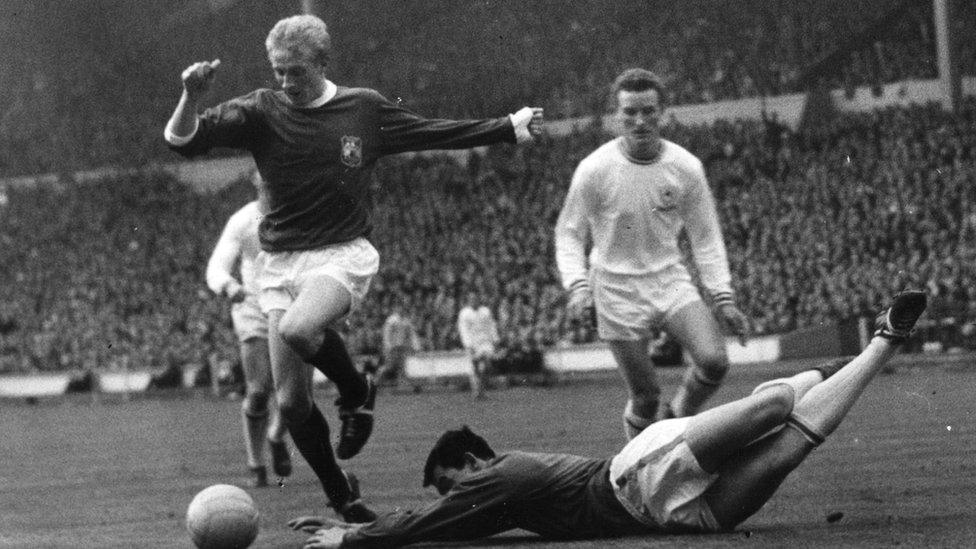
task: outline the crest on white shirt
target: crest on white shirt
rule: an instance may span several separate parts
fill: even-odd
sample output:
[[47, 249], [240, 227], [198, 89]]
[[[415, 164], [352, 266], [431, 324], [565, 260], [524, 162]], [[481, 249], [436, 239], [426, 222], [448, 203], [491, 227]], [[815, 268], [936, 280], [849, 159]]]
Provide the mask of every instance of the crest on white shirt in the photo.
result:
[[679, 195], [679, 190], [677, 186], [670, 181], [665, 181], [657, 188], [656, 197], [656, 201], [658, 205], [656, 209], [660, 211], [670, 211], [676, 209], [678, 205]]

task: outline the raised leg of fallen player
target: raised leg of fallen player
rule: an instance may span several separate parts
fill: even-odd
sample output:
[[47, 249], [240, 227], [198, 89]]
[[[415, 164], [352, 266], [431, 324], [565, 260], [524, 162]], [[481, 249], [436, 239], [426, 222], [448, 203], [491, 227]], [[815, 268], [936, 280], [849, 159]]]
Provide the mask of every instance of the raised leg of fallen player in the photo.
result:
[[[702, 412], [692, 418], [684, 437], [703, 470], [719, 476], [704, 496], [720, 526], [731, 529], [759, 510], [791, 472], [836, 429], [872, 379], [895, 353], [903, 337], [893, 337], [889, 331], [885, 336], [876, 335], [859, 355], [847, 363], [828, 363], [818, 369], [762, 384], [749, 397]], [[906, 316], [912, 327], [924, 308], [924, 298], [911, 297], [922, 302], [906, 305], [913, 308]]]
[[367, 384], [355, 368], [341, 338], [330, 325], [348, 312], [351, 301], [348, 291], [338, 281], [320, 275], [307, 282], [287, 311], [274, 309], [269, 315], [269, 338], [275, 389], [281, 413], [296, 446], [318, 477], [333, 507], [340, 511], [352, 498], [351, 488], [345, 474], [338, 464], [331, 443], [329, 427], [321, 411], [315, 403], [312, 394], [312, 366], [321, 370], [336, 386], [340, 395], [339, 405], [354, 406], [365, 401], [368, 393]]
[[691, 357], [692, 363], [686, 370], [673, 398], [666, 402], [662, 399], [661, 390], [649, 349], [649, 335], [637, 340], [615, 340], [607, 341], [628, 387], [631, 396], [623, 413], [625, 431], [631, 439], [656, 420], [694, 415], [719, 387], [729, 368], [724, 338], [711, 310], [701, 301], [695, 301], [681, 308], [665, 319], [663, 327]]

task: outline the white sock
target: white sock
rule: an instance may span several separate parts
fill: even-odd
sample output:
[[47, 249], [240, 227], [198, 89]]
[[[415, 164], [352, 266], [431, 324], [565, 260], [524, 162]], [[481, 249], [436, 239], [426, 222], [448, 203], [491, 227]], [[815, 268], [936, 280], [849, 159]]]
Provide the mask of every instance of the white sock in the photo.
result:
[[828, 379], [814, 386], [797, 403], [791, 416], [792, 420], [803, 428], [808, 429], [816, 437], [824, 439], [834, 431], [875, 375], [896, 352], [896, 347], [885, 339], [876, 337], [869, 344], [860, 354]]

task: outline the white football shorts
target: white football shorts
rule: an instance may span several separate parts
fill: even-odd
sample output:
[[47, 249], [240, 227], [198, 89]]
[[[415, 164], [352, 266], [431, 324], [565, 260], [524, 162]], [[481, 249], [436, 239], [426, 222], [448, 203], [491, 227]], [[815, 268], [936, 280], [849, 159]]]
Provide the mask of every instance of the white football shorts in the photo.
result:
[[267, 317], [261, 310], [256, 296], [249, 294], [245, 300], [239, 303], [233, 304], [231, 308], [231, 317], [235, 334], [240, 342], [244, 342], [250, 339], [258, 338], [267, 339], [268, 335], [268, 322]]
[[590, 280], [597, 317], [597, 333], [602, 340], [637, 340], [648, 336], [674, 313], [691, 303], [702, 299], [687, 270], [683, 265], [676, 265], [659, 272], [639, 276], [614, 274], [592, 268]]
[[360, 305], [379, 266], [379, 253], [366, 238], [361, 237], [350, 241], [316, 249], [291, 252], [261, 252], [263, 259], [257, 281], [260, 288], [259, 302], [263, 312], [287, 309], [296, 298], [303, 286], [310, 278], [325, 275], [339, 282], [349, 292], [351, 299], [350, 313]]
[[721, 529], [703, 495], [719, 476], [703, 470], [683, 438], [691, 417], [657, 421], [630, 441], [611, 461], [610, 478], [617, 499], [634, 518], [653, 529], [674, 532], [717, 532]]

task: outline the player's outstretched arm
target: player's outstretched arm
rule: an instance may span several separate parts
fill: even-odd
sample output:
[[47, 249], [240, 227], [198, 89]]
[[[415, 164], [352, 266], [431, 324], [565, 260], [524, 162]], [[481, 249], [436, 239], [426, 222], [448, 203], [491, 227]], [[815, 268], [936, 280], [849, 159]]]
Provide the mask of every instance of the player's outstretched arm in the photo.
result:
[[220, 59], [210, 61], [198, 62], [186, 68], [181, 75], [183, 86], [183, 92], [178, 103], [167, 124], [166, 129], [167, 140], [172, 140], [173, 137], [179, 138], [190, 137], [197, 131], [197, 113], [199, 102], [209, 92], [216, 75], [216, 71], [220, 64]]

